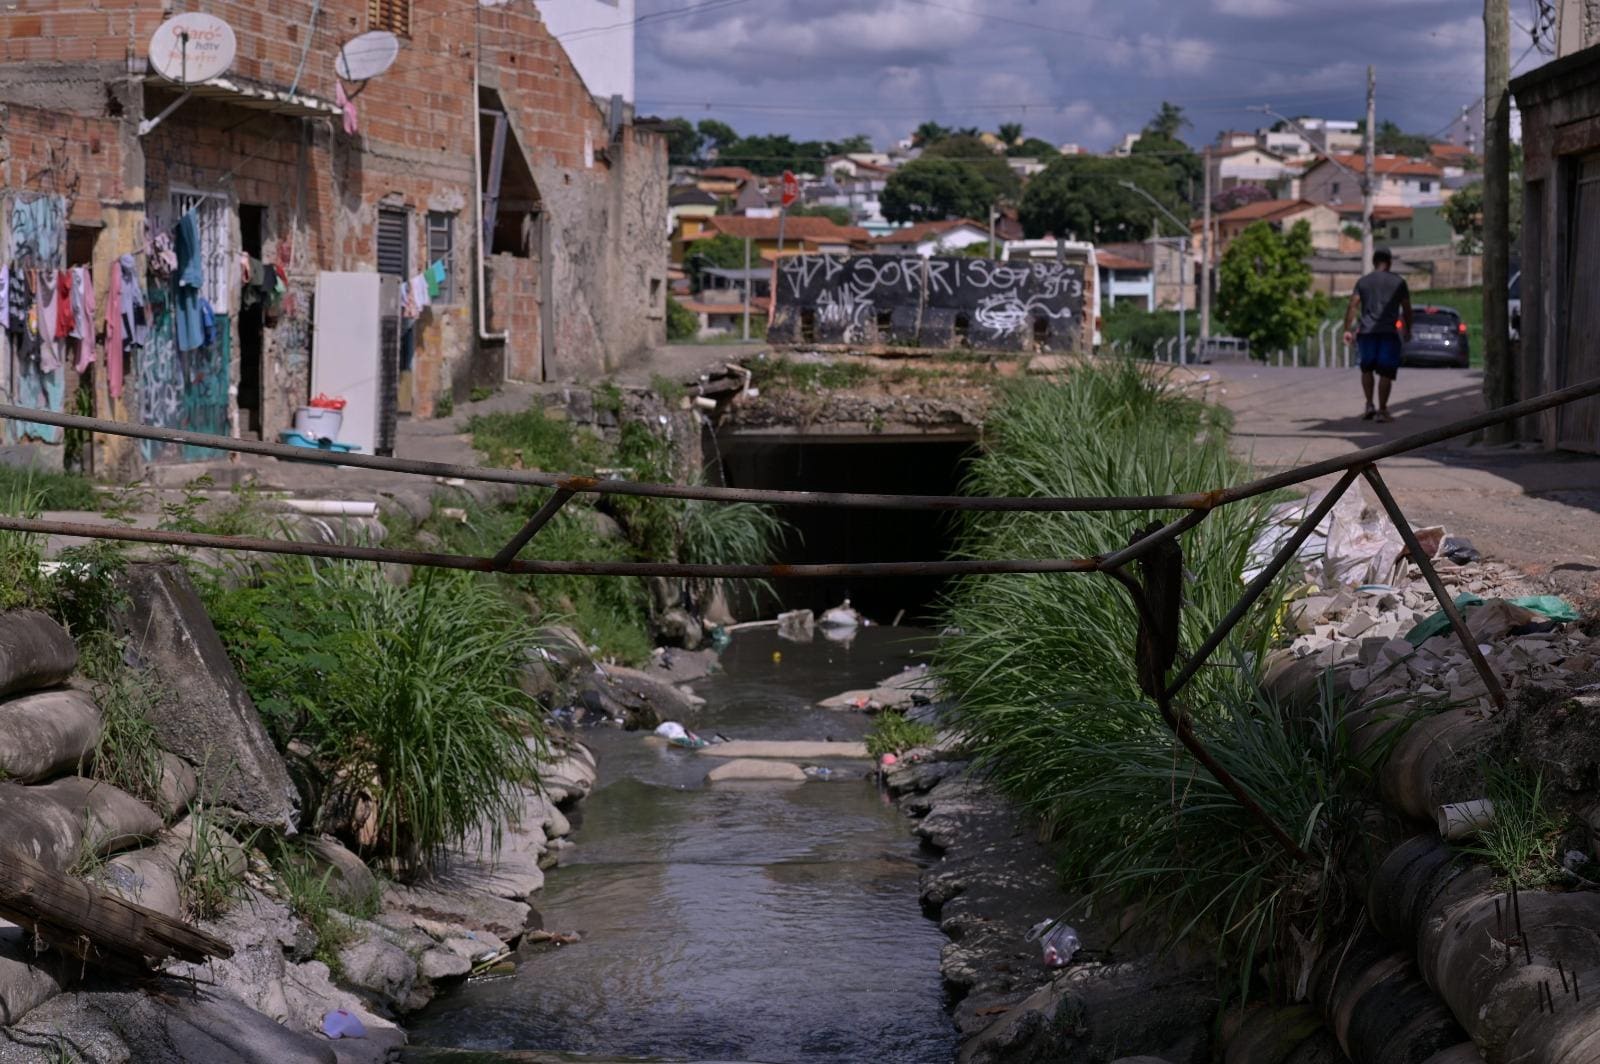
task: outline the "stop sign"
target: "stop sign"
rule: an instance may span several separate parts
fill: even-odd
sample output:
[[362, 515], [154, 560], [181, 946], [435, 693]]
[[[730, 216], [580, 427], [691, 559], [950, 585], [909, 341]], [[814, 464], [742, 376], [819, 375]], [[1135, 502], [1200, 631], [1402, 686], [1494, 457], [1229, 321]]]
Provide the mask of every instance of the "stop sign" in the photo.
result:
[[781, 201], [783, 207], [787, 207], [799, 198], [799, 183], [795, 175], [790, 171], [786, 170], [783, 175]]

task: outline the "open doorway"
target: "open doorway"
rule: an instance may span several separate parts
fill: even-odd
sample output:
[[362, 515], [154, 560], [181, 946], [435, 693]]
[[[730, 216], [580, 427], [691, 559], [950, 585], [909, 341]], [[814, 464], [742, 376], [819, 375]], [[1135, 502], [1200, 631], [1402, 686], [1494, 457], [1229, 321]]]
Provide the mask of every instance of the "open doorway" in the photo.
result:
[[[239, 316], [239, 340], [240, 348], [238, 393], [239, 429], [242, 438], [261, 439], [265, 427], [263, 423], [262, 380], [264, 349], [265, 307], [259, 300], [248, 302], [241, 296]], [[264, 237], [266, 206], [250, 204], [239, 204], [239, 220], [242, 252], [253, 260], [261, 260]]]

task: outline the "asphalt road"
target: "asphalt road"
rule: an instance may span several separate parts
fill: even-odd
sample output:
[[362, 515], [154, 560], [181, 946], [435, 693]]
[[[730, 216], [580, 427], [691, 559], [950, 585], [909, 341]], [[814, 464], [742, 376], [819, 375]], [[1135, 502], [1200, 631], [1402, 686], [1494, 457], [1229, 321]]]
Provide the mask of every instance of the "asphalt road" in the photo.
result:
[[[1600, 457], [1545, 450], [1535, 445], [1485, 446], [1468, 439], [1458, 439], [1385, 461], [1379, 468], [1414, 525], [1443, 524], [1451, 533], [1466, 536], [1485, 554], [1517, 566], [1531, 576], [1546, 577], [1564, 593], [1600, 600]], [[1208, 397], [1227, 406], [1235, 415], [1234, 438], [1237, 449], [1265, 472], [1338, 455], [1466, 417], [1483, 410], [1481, 370], [1407, 369], [1400, 373], [1390, 405], [1396, 420], [1386, 424], [1360, 420], [1363, 402], [1357, 370], [1268, 368], [1242, 364], [1219, 364], [1198, 368], [1212, 378], [1206, 385]]]

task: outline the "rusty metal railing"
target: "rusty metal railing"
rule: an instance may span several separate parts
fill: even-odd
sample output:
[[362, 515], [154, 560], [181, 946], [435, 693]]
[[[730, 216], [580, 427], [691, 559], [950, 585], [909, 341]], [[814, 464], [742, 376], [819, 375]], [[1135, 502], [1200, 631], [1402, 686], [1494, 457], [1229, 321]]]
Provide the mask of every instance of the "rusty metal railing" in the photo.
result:
[[[359, 545], [317, 544], [263, 538], [136, 528], [107, 522], [72, 522], [0, 514], [0, 529], [41, 534], [368, 561], [523, 575], [651, 576], [724, 579], [872, 577], [918, 575], [946, 576], [1100, 572], [1118, 581], [1130, 594], [1139, 616], [1138, 660], [1140, 683], [1184, 747], [1297, 859], [1307, 858], [1301, 847], [1206, 749], [1174, 700], [1264, 593], [1357, 478], [1365, 478], [1389, 516], [1498, 708], [1505, 708], [1506, 695], [1376, 466], [1381, 460], [1600, 394], [1598, 378], [1378, 445], [1213, 491], [1126, 497], [969, 497], [813, 492], [652, 483], [321, 451], [0, 404], [0, 418], [308, 463], [547, 489], [552, 493], [522, 528], [492, 558]], [[1127, 547], [1107, 554], [1075, 559], [966, 559], [898, 562], [746, 565], [522, 560], [517, 556], [563, 507], [578, 494], [859, 509], [1034, 513], [1183, 510], [1182, 516], [1137, 533]], [[1173, 678], [1167, 676], [1178, 661], [1180, 537], [1217, 508], [1334, 474], [1341, 478], [1300, 521], [1295, 530]], [[1127, 571], [1137, 562], [1141, 579]]]

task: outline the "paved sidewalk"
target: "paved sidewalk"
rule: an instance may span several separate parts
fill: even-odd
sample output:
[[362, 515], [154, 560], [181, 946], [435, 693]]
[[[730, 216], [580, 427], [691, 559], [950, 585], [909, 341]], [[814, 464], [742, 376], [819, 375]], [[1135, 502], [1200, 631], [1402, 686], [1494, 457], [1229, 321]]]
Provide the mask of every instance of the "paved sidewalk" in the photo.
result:
[[[1600, 597], [1600, 458], [1521, 446], [1489, 447], [1458, 439], [1385, 461], [1380, 468], [1414, 524], [1438, 524], [1467, 537], [1487, 555], [1513, 564], [1533, 576], [1547, 576], [1565, 592]], [[1237, 449], [1265, 472], [1334, 456], [1467, 417], [1482, 410], [1481, 370], [1403, 369], [1390, 402], [1395, 421], [1384, 424], [1360, 420], [1363, 403], [1357, 371], [1283, 368], [1228, 363], [1199, 368], [1212, 375], [1206, 394], [1235, 414], [1234, 437]]]

